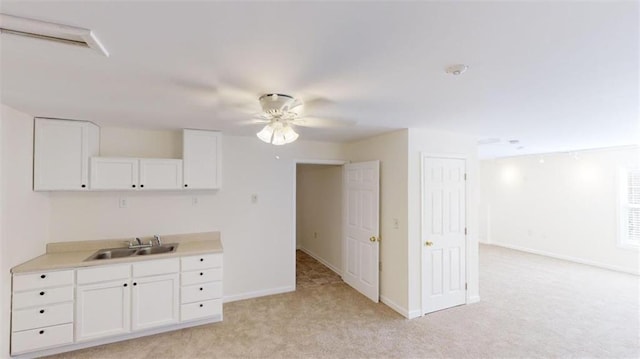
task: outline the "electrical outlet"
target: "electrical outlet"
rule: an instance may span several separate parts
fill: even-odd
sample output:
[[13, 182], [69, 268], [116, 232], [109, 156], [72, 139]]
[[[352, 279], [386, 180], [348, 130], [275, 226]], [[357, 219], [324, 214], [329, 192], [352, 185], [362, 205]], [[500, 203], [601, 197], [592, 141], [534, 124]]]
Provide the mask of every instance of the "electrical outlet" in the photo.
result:
[[118, 199], [118, 202], [119, 208], [127, 208], [128, 206], [128, 202], [127, 198], [122, 198], [122, 197]]
[[393, 228], [395, 229], [399, 229], [399, 219], [397, 218], [393, 218]]
[[256, 194], [252, 194], [251, 197], [251, 203], [255, 203], [254, 204], [258, 202], [258, 195]]
[[197, 206], [199, 202], [199, 201], [198, 197], [192, 197], [192, 206]]
[[314, 238], [317, 239], [317, 232], [314, 232]]

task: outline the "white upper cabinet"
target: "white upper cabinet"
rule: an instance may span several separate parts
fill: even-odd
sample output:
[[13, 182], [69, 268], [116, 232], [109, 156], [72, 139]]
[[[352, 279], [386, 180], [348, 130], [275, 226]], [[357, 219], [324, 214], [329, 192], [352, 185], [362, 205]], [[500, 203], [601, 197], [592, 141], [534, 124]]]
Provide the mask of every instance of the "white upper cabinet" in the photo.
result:
[[183, 163], [184, 173], [183, 180], [185, 189], [219, 189], [221, 186], [221, 133], [213, 131], [184, 129], [183, 132]]
[[34, 136], [34, 182], [33, 187], [35, 191], [76, 190], [87, 190], [89, 186], [88, 166], [90, 157], [98, 154], [99, 148], [99, 127], [90, 122], [41, 118], [36, 118]]
[[172, 159], [149, 159], [127, 158], [103, 157], [91, 157], [91, 189], [96, 190], [159, 190], [182, 189], [182, 160]]
[[140, 188], [146, 190], [158, 190], [181, 189], [183, 182], [183, 161], [176, 159], [140, 159], [139, 166], [139, 178]]
[[92, 157], [90, 166], [91, 178], [91, 189], [98, 190], [134, 190], [138, 188], [139, 171], [138, 168], [139, 164], [137, 158], [122, 158], [100, 157]]

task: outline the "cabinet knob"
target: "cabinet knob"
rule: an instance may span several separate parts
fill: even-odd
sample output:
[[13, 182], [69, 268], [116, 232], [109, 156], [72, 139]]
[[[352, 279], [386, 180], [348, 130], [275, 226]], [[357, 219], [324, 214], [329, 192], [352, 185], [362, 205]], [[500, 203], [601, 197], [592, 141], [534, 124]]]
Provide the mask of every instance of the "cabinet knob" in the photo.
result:
[[203, 276], [203, 272], [199, 272], [201, 273], [198, 275]]
[[40, 330], [39, 333], [40, 335], [41, 333], [41, 335], [45, 333], [45, 331], [44, 330]]
[[84, 184], [82, 184], [81, 187], [84, 188], [87, 186]]
[[123, 286], [126, 287], [129, 285], [126, 283], [124, 283]]
[[137, 283], [135, 282], [132, 284], [135, 286], [137, 286]]
[[139, 186], [142, 188], [145, 186], [142, 184]]
[[184, 184], [184, 187], [188, 187], [188, 184]]
[[137, 186], [134, 184], [131, 186], [134, 188]]
[[201, 291], [203, 291], [203, 288], [201, 287], [198, 289]]
[[203, 306], [203, 304], [201, 304], [198, 306], [202, 308]]
[[44, 275], [43, 273], [40, 277], [41, 279], [45, 279], [46, 277], [45, 273]]
[[40, 314], [44, 314], [45, 310], [43, 309], [42, 308], [39, 312]]
[[202, 258], [200, 258], [200, 262], [203, 262], [205, 260]]
[[39, 293], [41, 296], [45, 295], [45, 293], [46, 292], [42, 291]]

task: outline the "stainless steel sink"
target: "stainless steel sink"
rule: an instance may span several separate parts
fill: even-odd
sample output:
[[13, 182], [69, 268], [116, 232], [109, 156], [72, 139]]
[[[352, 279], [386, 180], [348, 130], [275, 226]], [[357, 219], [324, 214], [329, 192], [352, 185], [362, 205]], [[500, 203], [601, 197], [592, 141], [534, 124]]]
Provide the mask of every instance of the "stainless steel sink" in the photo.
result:
[[175, 251], [177, 247], [177, 244], [164, 244], [166, 245], [156, 246], [150, 247], [137, 250], [138, 251], [134, 254], [137, 255], [149, 255], [165, 253], [170, 253]]
[[101, 260], [108, 259], [123, 258], [138, 255], [151, 255], [176, 252], [175, 251], [178, 245], [177, 243], [172, 243], [168, 244], [164, 244], [159, 246], [153, 246], [136, 249], [137, 248], [117, 248], [103, 249], [99, 250], [84, 260], [86, 261]]

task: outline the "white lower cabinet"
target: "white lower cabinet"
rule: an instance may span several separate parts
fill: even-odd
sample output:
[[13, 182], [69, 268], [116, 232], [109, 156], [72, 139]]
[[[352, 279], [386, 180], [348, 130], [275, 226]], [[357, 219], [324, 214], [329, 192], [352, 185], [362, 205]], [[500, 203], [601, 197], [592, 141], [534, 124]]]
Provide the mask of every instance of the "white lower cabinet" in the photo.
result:
[[131, 308], [130, 299], [131, 293], [129, 285], [129, 278], [95, 284], [83, 285], [77, 286], [76, 315], [76, 341], [86, 341], [115, 335], [128, 333], [130, 330], [130, 318]]
[[11, 324], [11, 355], [20, 354], [69, 344], [73, 343], [73, 325], [74, 319], [73, 304], [73, 291], [74, 281], [73, 270], [13, 275], [12, 315]]
[[137, 331], [152, 328], [171, 325], [177, 323], [179, 318], [179, 271], [180, 263], [179, 258], [164, 259], [137, 263], [132, 265], [132, 289], [133, 293], [132, 300], [132, 330]]
[[208, 254], [195, 257], [169, 258], [112, 265], [101, 265], [55, 272], [19, 274], [13, 276], [11, 355], [32, 354], [45, 354], [41, 351], [62, 347], [60, 352], [76, 349], [81, 344], [84, 348], [93, 341], [109, 339], [116, 341], [138, 336], [146, 330], [160, 328], [164, 331], [185, 327], [181, 322], [190, 321], [213, 322], [222, 320], [222, 254]]
[[211, 254], [181, 258], [181, 315], [180, 319], [182, 322], [214, 317], [219, 317], [222, 321], [222, 254]]

